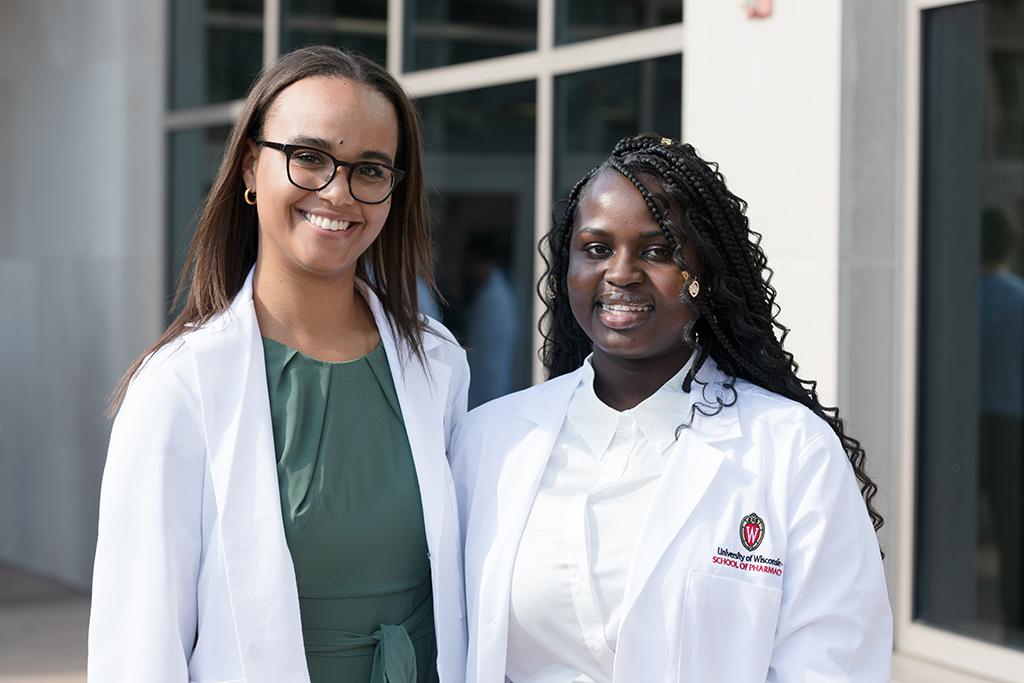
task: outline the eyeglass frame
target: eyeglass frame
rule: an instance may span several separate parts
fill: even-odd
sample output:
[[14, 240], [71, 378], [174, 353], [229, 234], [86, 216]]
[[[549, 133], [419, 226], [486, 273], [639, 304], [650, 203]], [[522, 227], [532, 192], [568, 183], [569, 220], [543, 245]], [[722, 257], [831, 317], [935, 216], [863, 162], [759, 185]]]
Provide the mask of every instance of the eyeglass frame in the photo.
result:
[[[343, 166], [347, 168], [347, 174], [346, 179], [349, 185], [349, 192], [356, 201], [369, 205], [375, 205], [383, 203], [389, 199], [398, 183], [404, 179], [405, 171], [384, 163], [375, 161], [369, 161], [347, 162], [339, 160], [329, 153], [321, 149], [304, 145], [285, 144], [261, 140], [254, 140], [255, 144], [262, 147], [271, 147], [284, 153], [286, 158], [286, 172], [289, 182], [300, 189], [308, 191], [317, 192], [327, 187], [336, 177], [338, 168]], [[290, 169], [290, 161], [294, 153], [301, 150], [309, 150], [325, 156], [333, 162], [334, 166], [331, 176], [324, 184], [316, 188], [303, 187], [293, 180]], [[388, 169], [393, 175], [394, 180], [391, 187], [382, 199], [372, 202], [359, 199], [352, 191], [351, 179], [353, 170], [360, 166], [373, 166]]]

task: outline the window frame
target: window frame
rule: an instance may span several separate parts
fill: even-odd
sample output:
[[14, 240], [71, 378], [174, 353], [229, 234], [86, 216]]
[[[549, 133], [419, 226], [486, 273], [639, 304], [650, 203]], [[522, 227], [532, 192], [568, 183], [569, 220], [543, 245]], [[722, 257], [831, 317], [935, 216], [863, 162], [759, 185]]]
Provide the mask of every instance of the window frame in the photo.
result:
[[1024, 667], [1024, 653], [1011, 648], [960, 635], [914, 620], [913, 614], [918, 457], [918, 351], [920, 340], [920, 237], [922, 101], [922, 20], [926, 10], [972, 2], [978, 0], [906, 0], [904, 132], [904, 183], [901, 296], [896, 346], [900, 370], [899, 383], [897, 452], [899, 456], [898, 551], [898, 584], [894, 609], [895, 644], [894, 678], [902, 681], [935, 680], [934, 676], [942, 674], [942, 681], [977, 681], [976, 675], [994, 681], [1017, 682]]

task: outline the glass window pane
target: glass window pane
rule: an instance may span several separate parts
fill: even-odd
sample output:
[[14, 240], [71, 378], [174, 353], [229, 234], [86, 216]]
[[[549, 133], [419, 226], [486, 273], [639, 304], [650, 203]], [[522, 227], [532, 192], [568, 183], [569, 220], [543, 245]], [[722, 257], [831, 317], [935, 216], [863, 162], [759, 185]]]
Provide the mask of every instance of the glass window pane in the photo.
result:
[[936, 627], [1024, 649], [1024, 571], [1021, 549], [1024, 544], [1024, 299], [1021, 224], [1024, 213], [1024, 141], [1020, 132], [1024, 116], [1024, 8], [1019, 0], [991, 0], [929, 10], [923, 14], [923, 52], [919, 448], [914, 616]]
[[[168, 208], [168, 279], [169, 307], [174, 295], [195, 228], [195, 221], [201, 203], [211, 187], [222, 157], [224, 147], [230, 132], [230, 126], [219, 126], [208, 128], [170, 133], [168, 148], [169, 169]], [[173, 310], [171, 316], [176, 315], [179, 311]]]
[[678, 140], [681, 132], [682, 62], [681, 54], [667, 57], [589, 71], [558, 77], [555, 84], [556, 109], [555, 132], [554, 199], [564, 199], [578, 180], [607, 157], [617, 141], [626, 136], [652, 131]]
[[683, 15], [683, 0], [557, 0], [556, 43], [561, 44], [577, 42], [636, 30], [681, 22]]
[[438, 287], [449, 305], [441, 308], [441, 319], [468, 349], [471, 370], [470, 407], [530, 384], [534, 288], [533, 264], [535, 249], [533, 226], [535, 162], [536, 85], [533, 81], [421, 99], [420, 104], [425, 126], [425, 163], [431, 195]]
[[240, 99], [262, 67], [263, 13], [263, 0], [173, 0], [172, 5], [170, 102], [172, 108], [183, 108]]
[[284, 19], [284, 34], [282, 42], [282, 52], [308, 44], [328, 44], [358, 51], [381, 64], [386, 64], [387, 10], [387, 0], [282, 0], [282, 15]]
[[537, 0], [407, 0], [405, 4], [406, 18], [405, 71], [412, 71], [507, 55], [537, 49]]

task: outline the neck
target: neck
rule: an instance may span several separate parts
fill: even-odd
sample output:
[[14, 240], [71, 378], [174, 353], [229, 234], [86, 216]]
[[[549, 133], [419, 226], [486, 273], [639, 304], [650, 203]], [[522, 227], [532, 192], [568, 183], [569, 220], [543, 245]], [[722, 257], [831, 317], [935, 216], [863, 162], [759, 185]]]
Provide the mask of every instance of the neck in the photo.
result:
[[593, 359], [593, 365], [595, 373], [594, 387], [595, 393], [602, 402], [619, 412], [633, 408], [652, 395], [681, 370], [689, 358], [693, 350], [684, 347], [683, 352], [661, 359], [638, 362], [620, 359], [595, 353]]
[[322, 278], [307, 274], [279, 273], [257, 264], [253, 279], [253, 300], [261, 334], [319, 360], [334, 362], [353, 360], [365, 356], [379, 344], [380, 336], [368, 305], [355, 288], [354, 270], [333, 278]]

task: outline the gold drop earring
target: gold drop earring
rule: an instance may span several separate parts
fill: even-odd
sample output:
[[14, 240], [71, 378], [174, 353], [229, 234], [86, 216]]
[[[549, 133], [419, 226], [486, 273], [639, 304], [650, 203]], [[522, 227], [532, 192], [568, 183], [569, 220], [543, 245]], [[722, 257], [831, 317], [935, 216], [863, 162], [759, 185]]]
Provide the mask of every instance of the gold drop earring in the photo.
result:
[[[698, 281], [695, 277], [686, 289], [692, 298], [696, 298], [700, 291], [700, 286]], [[690, 272], [683, 270], [685, 271], [681, 271], [681, 277], [684, 284], [690, 279]]]

